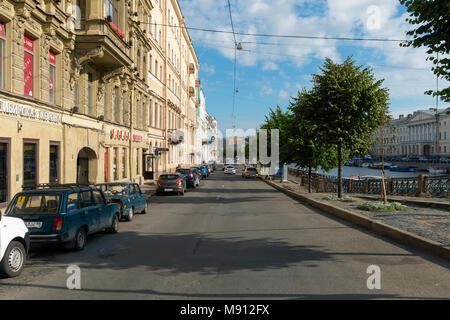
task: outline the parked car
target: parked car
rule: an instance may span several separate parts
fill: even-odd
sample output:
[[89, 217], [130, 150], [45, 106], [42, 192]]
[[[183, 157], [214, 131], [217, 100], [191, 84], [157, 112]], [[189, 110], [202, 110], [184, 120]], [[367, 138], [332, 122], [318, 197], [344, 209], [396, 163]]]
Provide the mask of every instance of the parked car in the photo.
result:
[[400, 161], [407, 162], [411, 161], [412, 160], [408, 157], [404, 157], [400, 159], [402, 160]]
[[445, 157], [440, 157], [439, 160], [440, 163], [449, 163], [450, 162], [449, 158]]
[[200, 178], [194, 173], [194, 169], [185, 169], [179, 168], [181, 169], [177, 169], [177, 172], [181, 174], [185, 175], [187, 186], [195, 189], [199, 184], [200, 182]]
[[253, 167], [248, 167], [242, 172], [242, 176], [245, 178], [248, 178], [257, 177], [258, 175], [257, 169]]
[[12, 200], [6, 210], [6, 214], [10, 217], [21, 218], [29, 230], [31, 243], [36, 242], [54, 242], [64, 244], [68, 249], [83, 250], [86, 244], [88, 235], [105, 230], [111, 233], [118, 232], [120, 209], [119, 205], [114, 203], [108, 203], [100, 189], [87, 186], [69, 185], [60, 185], [56, 186], [44, 186], [17, 193]]
[[0, 273], [9, 277], [16, 277], [21, 273], [26, 262], [28, 252], [30, 244], [29, 232], [23, 220], [18, 218], [4, 216], [3, 217], [0, 210]]
[[424, 157], [421, 157], [417, 160], [420, 162], [429, 162], [430, 160], [428, 158]]
[[148, 212], [148, 198], [146, 194], [141, 191], [140, 187], [137, 183], [127, 182], [120, 182], [118, 183], [108, 183], [98, 184], [97, 187], [101, 189], [105, 196], [110, 202], [119, 204], [120, 208], [120, 219], [124, 219], [127, 221], [132, 221], [135, 213], [138, 212], [145, 214]]
[[187, 189], [186, 180], [184, 175], [179, 173], [173, 174], [164, 174], [159, 177], [157, 184], [156, 194], [159, 195], [166, 193], [176, 193], [179, 195], [184, 195]]
[[225, 169], [224, 173], [227, 174], [236, 174], [236, 170], [234, 166], [227, 166]]

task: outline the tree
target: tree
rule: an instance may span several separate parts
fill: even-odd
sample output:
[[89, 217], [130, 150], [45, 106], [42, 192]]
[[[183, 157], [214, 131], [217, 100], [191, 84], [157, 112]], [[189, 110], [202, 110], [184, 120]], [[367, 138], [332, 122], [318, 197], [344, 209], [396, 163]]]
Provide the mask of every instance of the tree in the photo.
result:
[[[444, 79], [450, 82], [450, 59], [447, 57], [450, 52], [450, 2], [447, 0], [435, 0], [431, 1], [419, 0], [400, 0], [401, 4], [406, 6], [407, 10], [412, 16], [405, 20], [418, 28], [407, 32], [407, 35], [414, 36], [412, 40], [407, 41], [400, 45], [406, 47], [428, 47], [427, 54], [431, 55], [426, 59], [432, 61], [434, 65], [432, 69], [435, 75]], [[430, 90], [424, 93], [429, 95], [438, 96], [442, 98], [445, 102], [450, 102], [450, 87], [437, 91]], [[447, 55], [441, 59], [438, 58], [437, 54]]]
[[293, 115], [290, 127], [290, 135], [286, 142], [288, 146], [292, 159], [299, 167], [308, 167], [308, 190], [311, 194], [311, 174], [312, 168], [316, 168], [321, 167], [325, 172], [336, 166], [336, 157], [335, 148], [327, 144], [320, 140], [320, 136], [317, 131], [318, 127], [315, 122], [315, 109], [318, 97], [313, 94], [315, 92], [304, 89], [299, 91], [297, 97], [292, 98], [289, 108]]
[[[270, 108], [269, 114], [265, 116], [265, 123], [261, 127], [261, 129], [265, 129], [269, 132], [267, 132], [268, 143], [270, 144], [271, 140], [271, 129], [279, 129], [279, 147], [280, 164], [291, 163], [293, 158], [292, 159], [291, 151], [288, 144], [286, 142], [291, 134], [290, 131], [292, 116], [288, 111], [283, 111], [279, 105], [274, 109]], [[271, 145], [270, 148], [271, 151]]]
[[313, 86], [314, 96], [318, 98], [315, 104], [315, 122], [317, 129], [318, 140], [325, 145], [331, 145], [336, 146], [338, 170], [338, 197], [342, 198], [342, 165], [344, 156], [357, 153], [361, 154], [366, 153], [370, 150], [373, 136], [377, 128], [384, 124], [384, 120], [388, 112], [388, 105], [389, 95], [387, 89], [381, 87], [384, 80], [375, 80], [372, 69], [357, 65], [349, 56], [342, 64], [337, 64], [328, 58], [320, 68], [321, 74], [313, 75]]

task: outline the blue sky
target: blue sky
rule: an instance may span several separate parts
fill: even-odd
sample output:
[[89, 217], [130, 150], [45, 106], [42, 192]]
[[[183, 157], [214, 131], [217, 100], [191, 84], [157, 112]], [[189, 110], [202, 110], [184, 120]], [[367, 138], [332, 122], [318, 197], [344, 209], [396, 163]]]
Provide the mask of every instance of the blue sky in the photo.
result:
[[[317, 73], [326, 56], [341, 63], [348, 55], [353, 55], [358, 64], [371, 65], [378, 79], [385, 79], [385, 86], [391, 91], [390, 111], [395, 116], [411, 113], [416, 110], [435, 106], [435, 99], [422, 93], [435, 87], [435, 78], [431, 71], [431, 65], [426, 59], [425, 49], [402, 48], [395, 42], [375, 42], [295, 39], [243, 36], [237, 35], [237, 41], [243, 43], [244, 50], [237, 53], [237, 85], [239, 92], [236, 96], [236, 126], [243, 129], [258, 128], [271, 107], [279, 105], [284, 108], [289, 104], [289, 97], [295, 95], [299, 88], [310, 87], [311, 74]], [[412, 27], [405, 22], [406, 10], [395, 0], [249, 0], [243, 1], [231, 0], [235, 32], [248, 33], [298, 35], [334, 37], [353, 37], [395, 39], [405, 39], [405, 31]], [[200, 75], [209, 113], [218, 119], [221, 130], [232, 127], [233, 72], [234, 47], [232, 34], [203, 32], [190, 30], [190, 34], [200, 60]], [[227, 0], [179, 0], [188, 27], [231, 31]], [[450, 85], [440, 80], [441, 87]], [[440, 102], [441, 107], [450, 105]]]

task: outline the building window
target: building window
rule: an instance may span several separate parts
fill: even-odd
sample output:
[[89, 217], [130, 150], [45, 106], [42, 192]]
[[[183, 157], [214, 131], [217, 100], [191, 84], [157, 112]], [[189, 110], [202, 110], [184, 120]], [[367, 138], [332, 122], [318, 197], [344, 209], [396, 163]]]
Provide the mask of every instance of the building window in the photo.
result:
[[152, 101], [150, 98], [148, 106], [148, 126], [152, 126]]
[[94, 88], [93, 77], [92, 73], [87, 73], [88, 83], [87, 89], [88, 91], [87, 100], [88, 98], [87, 105], [87, 114], [89, 115], [93, 115], [93, 101], [92, 101], [94, 98]]
[[50, 183], [57, 183], [60, 181], [60, 177], [59, 172], [60, 172], [59, 167], [59, 144], [50, 144], [49, 167], [50, 171], [49, 173]]
[[[0, 24], [0, 88], [5, 89], [6, 63], [6, 35], [5, 24], [1, 23]], [[2, 202], [0, 199], [0, 203]]]
[[76, 83], [74, 85], [74, 107], [78, 107], [79, 105], [78, 95], [79, 93], [79, 88], [78, 81], [76, 81]]
[[8, 181], [9, 179], [9, 143], [4, 141], [0, 141], [0, 203], [5, 203], [8, 201], [9, 185]]
[[24, 157], [23, 160], [23, 186], [30, 186], [34, 187], [37, 183], [37, 169], [38, 165], [37, 160], [37, 143], [25, 142], [23, 146]]
[[50, 50], [49, 55], [49, 103], [54, 104], [55, 104], [56, 83], [56, 55], [52, 52]]
[[24, 35], [24, 94], [31, 97], [33, 96], [33, 87], [34, 61], [34, 41], [30, 38]]
[[118, 170], [117, 166], [118, 156], [118, 150], [119, 149], [115, 148], [113, 150], [113, 174], [114, 180], [118, 180]]
[[106, 13], [107, 17], [109, 16], [113, 24], [117, 27], [118, 27], [119, 22], [118, 5], [118, 0], [106, 0]]
[[126, 148], [123, 148], [122, 151], [122, 155], [121, 168], [122, 178], [126, 178], [127, 177], [126, 170]]
[[136, 175], [139, 175], [139, 149], [136, 149]]
[[105, 157], [104, 168], [104, 172], [105, 182], [109, 182], [109, 152], [109, 148], [105, 148]]

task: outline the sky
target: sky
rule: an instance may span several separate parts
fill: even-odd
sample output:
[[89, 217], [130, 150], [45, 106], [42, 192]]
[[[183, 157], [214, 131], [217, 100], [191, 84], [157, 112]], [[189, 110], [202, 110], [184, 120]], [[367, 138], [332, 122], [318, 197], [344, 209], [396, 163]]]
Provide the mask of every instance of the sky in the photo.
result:
[[[358, 65], [372, 66], [376, 79], [385, 79], [383, 86], [390, 90], [390, 112], [396, 118], [401, 114], [406, 115], [420, 109], [427, 109], [436, 106], [436, 98], [424, 95], [424, 91], [436, 88], [436, 78], [431, 70], [432, 64], [427, 61], [426, 48], [401, 48], [398, 42], [347, 41], [320, 39], [298, 39], [236, 35], [236, 41], [242, 43], [243, 50], [237, 52], [237, 69], [236, 86], [239, 91], [236, 95], [235, 106], [235, 126], [242, 129], [259, 128], [270, 108], [274, 108], [278, 105], [284, 109], [289, 105], [289, 100], [302, 88], [311, 88], [311, 75], [319, 73], [319, 68], [327, 57], [337, 62], [342, 62], [351, 54]], [[409, 16], [405, 8], [396, 0], [230, 0], [234, 28], [235, 32], [242, 33], [331, 37], [369, 38], [400, 40], [406, 39], [406, 32], [413, 27], [404, 20]], [[222, 131], [232, 127], [234, 80], [234, 40], [232, 34], [188, 30], [199, 58], [200, 66], [199, 76], [206, 99], [206, 106], [209, 113], [216, 118]], [[179, 0], [188, 28], [197, 28], [232, 31], [227, 0]], [[439, 79], [439, 87], [450, 86], [448, 82]], [[440, 100], [439, 107], [450, 107]]]

